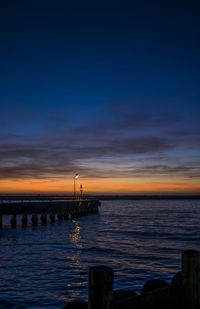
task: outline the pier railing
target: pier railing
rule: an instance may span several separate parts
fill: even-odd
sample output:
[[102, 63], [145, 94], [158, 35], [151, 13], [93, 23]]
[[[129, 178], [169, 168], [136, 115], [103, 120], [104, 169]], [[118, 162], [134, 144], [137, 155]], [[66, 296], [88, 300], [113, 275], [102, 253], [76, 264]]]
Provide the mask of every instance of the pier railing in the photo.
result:
[[39, 221], [37, 216], [40, 215], [41, 224], [47, 224], [47, 215], [50, 222], [55, 222], [56, 218], [59, 220], [65, 220], [69, 218], [74, 218], [98, 212], [98, 208], [100, 204], [99, 200], [77, 199], [73, 200], [67, 199], [53, 199], [49, 200], [45, 199], [41, 200], [31, 200], [29, 196], [29, 200], [8, 200], [6, 203], [4, 199], [4, 202], [0, 201], [0, 228], [4, 227], [3, 226], [3, 218], [6, 214], [10, 216], [10, 223], [12, 227], [16, 227], [20, 220], [20, 224], [24, 227], [28, 225], [28, 215], [31, 215], [31, 222], [33, 225], [37, 225]]

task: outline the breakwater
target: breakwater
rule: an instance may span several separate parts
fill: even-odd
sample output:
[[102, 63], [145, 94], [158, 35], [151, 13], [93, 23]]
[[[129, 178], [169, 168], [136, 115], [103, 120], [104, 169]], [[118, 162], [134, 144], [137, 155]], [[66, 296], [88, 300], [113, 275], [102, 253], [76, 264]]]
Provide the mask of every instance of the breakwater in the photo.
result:
[[190, 309], [200, 309], [200, 252], [193, 250], [186, 250], [182, 252], [182, 270], [174, 275], [169, 285], [165, 280], [153, 279], [146, 282], [143, 287], [140, 295], [138, 295], [133, 291], [119, 290], [113, 291], [114, 276], [114, 272], [112, 268], [107, 266], [94, 266], [89, 269], [88, 294], [88, 301], [73, 301], [64, 306], [63, 309], [141, 309], [177, 309], [181, 308]]
[[42, 224], [46, 224], [48, 215], [51, 222], [55, 222], [56, 219], [61, 220], [68, 219], [69, 217], [74, 218], [89, 214], [98, 212], [98, 208], [100, 204], [99, 200], [77, 199], [72, 200], [68, 199], [60, 199], [52, 198], [48, 200], [47, 197], [33, 199], [33, 197], [29, 197], [20, 197], [13, 199], [7, 199], [5, 198], [0, 200], [0, 228], [4, 227], [3, 226], [3, 215], [10, 215], [10, 223], [13, 228], [17, 225], [17, 215], [21, 215], [21, 222], [22, 226], [26, 226], [28, 223], [28, 215], [31, 214], [31, 221], [33, 225], [38, 224], [39, 219]]

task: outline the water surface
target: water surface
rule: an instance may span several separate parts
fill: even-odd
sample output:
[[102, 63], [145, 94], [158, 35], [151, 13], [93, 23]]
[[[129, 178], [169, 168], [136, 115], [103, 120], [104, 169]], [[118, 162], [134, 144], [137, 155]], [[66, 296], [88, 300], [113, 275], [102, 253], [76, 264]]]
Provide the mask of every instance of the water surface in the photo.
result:
[[[70, 220], [44, 226], [21, 228], [12, 229], [7, 226], [0, 233], [0, 290], [1, 308], [61, 308], [65, 303], [74, 299], [87, 299], [87, 290], [88, 270], [90, 266], [101, 264], [111, 266], [115, 272], [115, 288], [131, 289], [139, 292], [146, 281], [152, 278], [158, 278], [170, 281], [174, 273], [181, 269], [180, 258], [181, 250], [190, 248], [199, 249], [200, 239], [200, 231], [199, 227], [200, 217], [200, 200], [144, 200], [133, 201], [119, 200], [117, 201], [103, 201], [98, 214], [86, 216], [72, 221]], [[10, 221], [7, 217], [5, 222]]]

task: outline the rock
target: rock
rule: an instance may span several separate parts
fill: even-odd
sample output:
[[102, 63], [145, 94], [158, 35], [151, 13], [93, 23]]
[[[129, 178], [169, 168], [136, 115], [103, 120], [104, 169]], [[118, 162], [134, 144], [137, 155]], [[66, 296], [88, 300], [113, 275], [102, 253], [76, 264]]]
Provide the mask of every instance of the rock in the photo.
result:
[[177, 286], [175, 287], [179, 287], [183, 285], [183, 275], [181, 271], [177, 272], [173, 277], [171, 282], [171, 286], [173, 287]]
[[183, 275], [181, 271], [177, 273], [173, 276], [171, 283], [171, 295], [172, 295], [174, 299], [174, 303], [175, 303], [177, 308], [184, 308], [185, 304], [184, 294], [185, 296], [183, 285]]
[[169, 286], [169, 285], [166, 281], [157, 279], [153, 279], [148, 281], [144, 284], [144, 285], [142, 289], [141, 294], [149, 292], [165, 287]]
[[132, 298], [137, 296], [137, 293], [133, 291], [127, 290], [123, 290], [119, 289], [119, 290], [114, 291], [114, 302], [117, 302], [125, 299]]
[[73, 301], [69, 303], [64, 306], [63, 309], [87, 309], [88, 305], [89, 304], [85, 301]]

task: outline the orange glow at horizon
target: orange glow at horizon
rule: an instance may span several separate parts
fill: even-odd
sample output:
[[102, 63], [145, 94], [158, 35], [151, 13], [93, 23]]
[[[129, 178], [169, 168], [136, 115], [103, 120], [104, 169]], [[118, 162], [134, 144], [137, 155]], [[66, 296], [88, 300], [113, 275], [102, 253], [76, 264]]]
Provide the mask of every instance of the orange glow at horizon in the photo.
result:
[[[77, 181], [77, 193], [79, 192], [80, 184], [84, 185], [83, 186], [83, 194], [91, 194], [89, 193], [97, 194], [126, 194], [149, 193], [196, 193], [200, 193], [200, 182], [189, 183], [177, 181], [171, 182], [167, 181], [149, 181], [147, 182], [143, 181], [137, 182], [124, 179], [123, 180], [117, 179], [85, 179], [87, 178]], [[37, 180], [5, 181], [0, 181], [0, 194], [9, 193], [48, 193], [73, 194], [73, 179], [58, 180]]]

